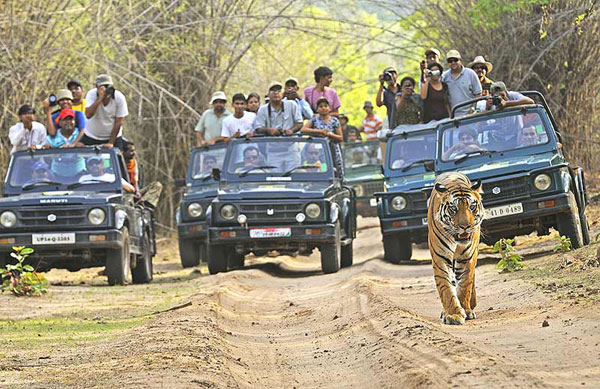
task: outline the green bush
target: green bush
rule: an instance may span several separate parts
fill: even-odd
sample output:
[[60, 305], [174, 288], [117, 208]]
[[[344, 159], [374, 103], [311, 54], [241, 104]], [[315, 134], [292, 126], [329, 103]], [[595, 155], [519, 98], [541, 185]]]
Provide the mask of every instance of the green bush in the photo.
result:
[[500, 261], [498, 262], [496, 266], [499, 272], [510, 272], [517, 271], [523, 268], [524, 265], [522, 263], [523, 257], [519, 254], [518, 254], [513, 246], [514, 242], [514, 239], [503, 239], [505, 238], [499, 240], [494, 244], [493, 251], [500, 253], [501, 257]]
[[572, 247], [570, 238], [569, 238], [565, 236], [559, 236], [559, 243], [556, 244], [553, 250], [553, 252], [557, 252], [559, 251], [563, 253], [565, 253], [571, 251]]
[[23, 246], [13, 247], [14, 252], [9, 255], [18, 260], [17, 264], [13, 265], [8, 264], [5, 269], [0, 269], [0, 275], [2, 282], [0, 286], [1, 292], [10, 291], [16, 296], [38, 296], [47, 293], [48, 289], [48, 282], [44, 276], [36, 272], [32, 266], [23, 264], [24, 260], [35, 250]]

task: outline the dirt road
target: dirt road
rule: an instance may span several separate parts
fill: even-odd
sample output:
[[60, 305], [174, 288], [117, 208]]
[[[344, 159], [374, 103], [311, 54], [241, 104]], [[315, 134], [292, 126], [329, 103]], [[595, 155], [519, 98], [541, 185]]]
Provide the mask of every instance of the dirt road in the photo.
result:
[[[462, 326], [444, 326], [438, 321], [441, 308], [433, 283], [427, 251], [419, 251], [415, 263], [397, 266], [383, 262], [379, 228], [361, 229], [355, 247], [355, 266], [330, 275], [321, 275], [318, 251], [311, 257], [253, 258], [246, 269], [212, 276], [180, 269], [172, 252], [162, 254], [154, 284], [121, 288], [94, 286], [105, 282], [93, 273], [50, 273], [53, 293], [40, 299], [17, 300], [2, 295], [3, 319], [12, 318], [13, 322], [2, 321], [0, 380], [1, 387], [85, 387], [320, 388], [507, 387], [600, 387], [600, 310], [595, 300], [575, 304], [573, 299], [562, 301], [520, 276], [497, 274], [492, 261], [483, 258], [477, 272], [479, 302], [477, 319]], [[69, 325], [62, 334], [57, 318], [94, 324], [92, 331], [77, 337]], [[187, 302], [192, 303], [180, 309], [156, 314], [148, 313]], [[37, 339], [25, 322], [41, 322]], [[45, 333], [44, 320], [60, 329]], [[112, 330], [96, 332], [96, 324], [102, 322]], [[528, 261], [531, 268], [544, 258]], [[370, 219], [363, 226], [376, 225]]]

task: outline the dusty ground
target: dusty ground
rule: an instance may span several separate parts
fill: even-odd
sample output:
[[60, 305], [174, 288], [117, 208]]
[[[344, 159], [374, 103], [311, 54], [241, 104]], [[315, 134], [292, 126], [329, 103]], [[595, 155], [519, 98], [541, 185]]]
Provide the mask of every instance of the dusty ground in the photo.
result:
[[[477, 272], [478, 297], [477, 319], [462, 326], [444, 326], [438, 321], [441, 308], [434, 286], [428, 253], [420, 249], [414, 262], [396, 266], [383, 262], [377, 219], [364, 220], [355, 247], [355, 265], [332, 275], [321, 275], [318, 251], [311, 257], [251, 258], [246, 269], [209, 277], [205, 267], [181, 270], [173, 243], [163, 239], [160, 254], [155, 260], [155, 281], [147, 286], [108, 287], [96, 268], [76, 273], [53, 271], [47, 274], [52, 283], [49, 295], [39, 298], [17, 299], [7, 295], [0, 296], [0, 388], [124, 387], [281, 388], [544, 387], [600, 387], [600, 311], [599, 304], [600, 270], [594, 261], [597, 244], [569, 254], [552, 254], [556, 239], [518, 238], [518, 249], [527, 254], [526, 269], [514, 274], [499, 274], [494, 267], [497, 258], [482, 246], [482, 257]], [[189, 302], [187, 307], [167, 312], [160, 311]]]

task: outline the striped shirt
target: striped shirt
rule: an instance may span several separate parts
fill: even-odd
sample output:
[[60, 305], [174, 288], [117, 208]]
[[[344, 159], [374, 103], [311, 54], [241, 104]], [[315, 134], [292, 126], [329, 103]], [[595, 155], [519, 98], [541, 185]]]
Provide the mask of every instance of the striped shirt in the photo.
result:
[[373, 140], [377, 140], [377, 130], [382, 126], [383, 122], [381, 118], [375, 114], [371, 117], [367, 116], [363, 119], [362, 125], [367, 141]]

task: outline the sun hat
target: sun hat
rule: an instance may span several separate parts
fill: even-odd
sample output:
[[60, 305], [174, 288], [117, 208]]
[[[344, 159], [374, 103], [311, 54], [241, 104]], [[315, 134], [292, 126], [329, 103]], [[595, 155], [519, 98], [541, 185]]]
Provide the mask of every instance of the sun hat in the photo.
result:
[[439, 50], [438, 50], [434, 48], [430, 48], [425, 51], [425, 56], [428, 56], [429, 53], [433, 53], [437, 55], [439, 57], [441, 55]]
[[113, 81], [110, 75], [105, 74], [101, 74], [96, 77], [96, 85], [100, 86], [104, 85], [108, 85], [112, 86], [113, 85]]
[[363, 107], [364, 108], [373, 108], [373, 106], [371, 102], [369, 101], [365, 101]]
[[473, 61], [468, 64], [469, 69], [470, 68], [474, 68], [472, 67], [479, 64], [483, 64], [486, 65], [487, 69], [487, 73], [489, 73], [492, 71], [493, 67], [492, 63], [489, 62], [485, 60], [486, 59], [482, 56], [476, 56]]
[[268, 89], [269, 92], [274, 89], [283, 89], [283, 85], [279, 82], [277, 81], [273, 81], [269, 84]]
[[294, 77], [289, 77], [285, 80], [284, 85], [286, 85], [291, 82], [294, 82], [297, 87], [299, 84], [298, 80]]
[[447, 52], [446, 57], [448, 59], [453, 58], [462, 59], [460, 54], [459, 51], [455, 50], [451, 50]]
[[227, 100], [225, 93], [222, 91], [216, 91], [212, 96], [210, 102], [210, 104], [214, 104], [213, 103], [218, 100], [222, 100], [226, 102]]
[[67, 89], [61, 89], [57, 92], [56, 97], [56, 101], [60, 101], [64, 99], [66, 99], [73, 100], [73, 96], [71, 91]]

